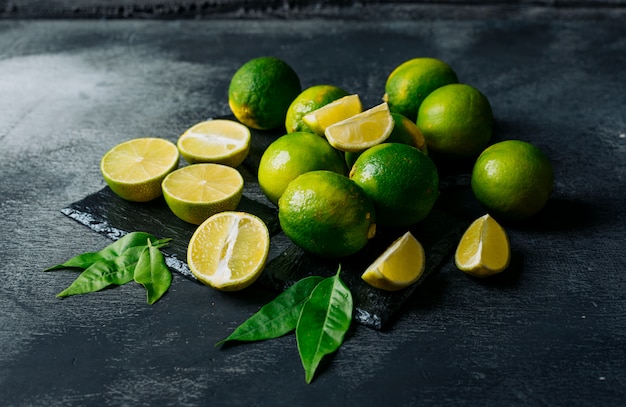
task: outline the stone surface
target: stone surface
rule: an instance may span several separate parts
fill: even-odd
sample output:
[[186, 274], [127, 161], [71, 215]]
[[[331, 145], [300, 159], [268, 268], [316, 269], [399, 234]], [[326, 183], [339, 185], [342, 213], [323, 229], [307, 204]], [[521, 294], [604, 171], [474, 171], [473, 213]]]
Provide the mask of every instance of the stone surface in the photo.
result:
[[[532, 7], [512, 16], [495, 12], [488, 18], [439, 19], [342, 21], [313, 19], [289, 20], [0, 20], [0, 229], [0, 275], [0, 405], [381, 405], [621, 405], [626, 398], [626, 280], [624, 255], [626, 147], [626, 95], [623, 84], [623, 68], [626, 64], [626, 28], [618, 12], [597, 10], [590, 18], [533, 18]], [[510, 270], [490, 280], [473, 280], [455, 269], [451, 258], [419, 287], [387, 330], [377, 331], [355, 324], [342, 348], [324, 364], [313, 384], [306, 386], [293, 335], [260, 343], [214, 348], [214, 344], [276, 294], [260, 285], [236, 294], [219, 293], [176, 274], [168, 295], [154, 305], [147, 305], [143, 288], [132, 284], [88, 295], [60, 300], [54, 297], [76, 277], [75, 271], [41, 272], [81, 252], [99, 250], [111, 241], [66, 217], [60, 209], [104, 187], [97, 164], [105, 150], [126, 139], [148, 135], [174, 139], [196, 121], [229, 113], [226, 95], [229, 79], [238, 66], [254, 56], [271, 54], [286, 59], [300, 75], [304, 86], [330, 82], [361, 95], [365, 106], [378, 104], [387, 74], [402, 61], [417, 56], [436, 56], [453, 65], [462, 81], [477, 87], [489, 98], [497, 121], [495, 139], [521, 138], [540, 146], [554, 162], [556, 181], [553, 197], [541, 215], [525, 224], [507, 226], [514, 251]], [[472, 199], [466, 189], [458, 188], [459, 199]]]

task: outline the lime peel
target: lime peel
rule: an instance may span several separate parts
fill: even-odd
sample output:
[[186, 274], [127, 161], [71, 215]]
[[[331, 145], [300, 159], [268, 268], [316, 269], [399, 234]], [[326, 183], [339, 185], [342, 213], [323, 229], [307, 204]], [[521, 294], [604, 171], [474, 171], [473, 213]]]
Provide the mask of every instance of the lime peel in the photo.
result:
[[360, 277], [372, 287], [388, 291], [397, 291], [407, 287], [417, 282], [422, 275], [425, 269], [425, 254], [422, 244], [409, 232], [407, 232], [395, 241], [369, 266]]

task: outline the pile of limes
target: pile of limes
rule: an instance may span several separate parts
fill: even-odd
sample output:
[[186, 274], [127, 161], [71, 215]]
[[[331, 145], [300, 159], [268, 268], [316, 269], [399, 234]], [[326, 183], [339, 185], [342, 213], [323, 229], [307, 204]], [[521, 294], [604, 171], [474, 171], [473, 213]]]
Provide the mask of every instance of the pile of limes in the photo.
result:
[[[261, 243], [256, 259], [265, 259], [270, 236], [256, 227], [247, 233], [243, 214], [215, 220], [214, 215], [235, 210], [241, 197], [243, 179], [236, 169], [250, 152], [250, 128], [262, 130], [284, 128], [285, 134], [279, 137], [263, 152], [258, 169], [258, 185], [271, 202], [277, 205], [280, 225], [287, 236], [306, 251], [322, 257], [341, 258], [359, 252], [376, 233], [376, 226], [397, 229], [402, 236], [363, 274], [363, 279], [374, 287], [390, 290], [400, 289], [414, 282], [424, 269], [404, 267], [417, 256], [423, 265], [423, 248], [406, 230], [427, 217], [439, 197], [439, 164], [457, 160], [475, 160], [470, 183], [476, 198], [493, 217], [504, 220], [529, 218], [543, 208], [552, 190], [553, 176], [550, 160], [536, 147], [520, 140], [503, 141], [489, 146], [493, 128], [493, 113], [487, 97], [474, 87], [459, 82], [456, 72], [445, 62], [432, 58], [414, 58], [401, 64], [388, 75], [381, 104], [364, 109], [359, 96], [332, 84], [319, 84], [303, 90], [296, 71], [284, 61], [274, 57], [259, 57], [246, 62], [233, 75], [228, 90], [228, 103], [237, 120], [212, 120], [195, 124], [180, 136], [176, 145], [161, 139], [138, 139], [116, 146], [103, 157], [101, 164], [103, 176], [112, 190], [125, 199], [146, 202], [163, 194], [174, 214], [188, 222], [200, 225], [204, 238], [191, 241], [188, 262], [201, 281], [216, 281], [212, 274], [219, 273], [220, 287], [228, 287], [230, 273], [237, 276], [237, 287], [245, 286], [257, 277], [262, 267], [258, 264], [250, 271], [232, 270], [221, 262], [202, 258], [204, 252], [221, 252], [217, 249], [204, 250], [196, 245], [227, 245], [230, 253], [245, 253], [247, 249], [235, 245]], [[502, 271], [508, 264], [508, 250], [504, 260], [493, 261], [495, 251], [502, 253], [502, 235], [508, 248], [506, 234], [492, 217], [488, 215], [468, 230], [457, 251], [457, 266], [470, 274], [483, 276]], [[190, 165], [178, 169], [179, 153]], [[245, 267], [246, 261], [238, 260], [237, 267]], [[251, 232], [254, 238], [237, 238]], [[210, 236], [224, 236], [220, 242]]]

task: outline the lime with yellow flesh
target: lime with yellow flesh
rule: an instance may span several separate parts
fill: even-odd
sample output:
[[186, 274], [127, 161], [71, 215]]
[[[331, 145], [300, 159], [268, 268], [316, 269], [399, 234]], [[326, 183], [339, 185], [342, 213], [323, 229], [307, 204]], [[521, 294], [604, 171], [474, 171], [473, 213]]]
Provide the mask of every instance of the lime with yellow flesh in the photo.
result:
[[303, 123], [307, 125], [310, 130], [315, 133], [323, 136], [327, 127], [341, 121], [353, 116], [362, 112], [362, 105], [358, 95], [354, 94], [343, 97], [325, 105], [303, 116], [302, 119]]
[[179, 138], [177, 142], [177, 146], [183, 158], [190, 164], [201, 163], [216, 163], [236, 167], [240, 165], [249, 153], [251, 134], [249, 129], [237, 121], [217, 119], [200, 122], [184, 132]]
[[407, 232], [388, 247], [382, 255], [377, 258], [365, 271], [360, 277], [371, 286], [380, 289], [388, 291], [397, 291], [407, 287], [417, 282], [424, 272], [425, 266], [425, 253], [421, 243], [409, 232]]
[[455, 263], [458, 268], [468, 274], [477, 277], [487, 277], [502, 272], [508, 267], [510, 260], [510, 245], [508, 237], [504, 229], [487, 213], [473, 222], [464, 233], [456, 250], [455, 255]]
[[236, 291], [247, 287], [256, 281], [263, 271], [269, 251], [270, 241], [269, 232], [264, 222], [256, 216], [245, 212], [225, 211], [212, 216], [205, 221], [197, 228], [189, 242], [187, 256], [187, 262], [192, 273], [200, 282], [222, 291]]
[[394, 121], [386, 103], [383, 103], [379, 105], [327, 127], [325, 131], [325, 135], [330, 144], [337, 149], [346, 152], [360, 152], [385, 141], [390, 135], [394, 126]]
[[100, 167], [104, 180], [114, 193], [126, 200], [140, 202], [148, 202], [162, 195], [161, 182], [169, 173], [177, 168], [179, 163], [179, 151], [173, 143], [164, 139], [156, 138], [137, 138], [117, 145], [107, 152], [101, 160]]
[[175, 215], [186, 222], [198, 225], [214, 214], [222, 211], [233, 210], [237, 207], [242, 195], [244, 182], [243, 178], [237, 170], [231, 167], [219, 164], [203, 163], [183, 167], [171, 173], [163, 180], [162, 187], [164, 197], [167, 204]]
[[[391, 115], [394, 121], [393, 131], [385, 141], [387, 143], [397, 143], [406, 144], [416, 148], [427, 154], [428, 152], [426, 141], [422, 133], [416, 125], [410, 120], [401, 114], [392, 112]], [[350, 169], [362, 152], [345, 152], [345, 159], [348, 167]]]
[[289, 107], [286, 115], [285, 126], [287, 133], [298, 132], [316, 132], [304, 122], [303, 117], [308, 114], [336, 100], [349, 95], [348, 92], [336, 86], [323, 84], [310, 87], [306, 89], [296, 97]]

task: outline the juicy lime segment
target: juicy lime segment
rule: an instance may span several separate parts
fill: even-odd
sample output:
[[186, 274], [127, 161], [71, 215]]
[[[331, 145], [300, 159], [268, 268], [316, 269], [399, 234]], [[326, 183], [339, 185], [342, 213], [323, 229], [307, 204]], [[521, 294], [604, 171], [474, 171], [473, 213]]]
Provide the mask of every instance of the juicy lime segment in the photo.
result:
[[206, 163], [204, 164], [196, 164], [181, 168], [169, 174], [162, 183], [163, 194], [167, 204], [175, 215], [188, 223], [199, 224], [214, 214], [222, 211], [233, 210], [237, 207], [242, 195], [244, 181], [239, 172], [231, 167], [219, 164]]
[[296, 97], [289, 107], [286, 117], [285, 126], [287, 133], [298, 132], [316, 132], [303, 121], [304, 116], [320, 108], [350, 94], [348, 92], [334, 85], [317, 85], [306, 89]]
[[331, 145], [339, 150], [347, 152], [358, 152], [381, 143], [389, 137], [394, 127], [394, 121], [389, 110], [387, 103], [383, 103], [340, 122], [334, 124], [326, 128], [325, 135]]
[[189, 243], [187, 257], [189, 267], [193, 275], [201, 282], [219, 290], [228, 291], [240, 290], [254, 283], [263, 271], [269, 251], [270, 241], [269, 232], [264, 222], [252, 214], [241, 212], [226, 211], [213, 215], [201, 224], [194, 233]]
[[363, 280], [373, 287], [389, 291], [396, 291], [405, 288], [419, 280], [425, 269], [425, 253], [423, 247], [420, 243], [410, 232], [406, 232], [405, 234], [395, 241], [392, 245], [367, 268], [361, 277]]
[[504, 229], [487, 213], [473, 222], [468, 228], [462, 237], [455, 253], [455, 263], [458, 268], [468, 274], [477, 277], [485, 277], [502, 272], [508, 267], [510, 260], [510, 245], [508, 237]]
[[362, 112], [362, 105], [359, 97], [356, 93], [341, 98], [329, 103], [322, 107], [307, 114], [302, 117], [303, 122], [314, 132], [319, 135], [324, 135], [327, 127], [358, 114]]
[[177, 144], [180, 153], [187, 162], [191, 164], [198, 163], [217, 163], [236, 167], [241, 164], [249, 152], [251, 135], [250, 131], [246, 126], [234, 121], [217, 119], [198, 123], [184, 132], [179, 138]]
[[161, 195], [161, 183], [166, 175], [178, 167], [179, 159], [179, 152], [175, 145], [169, 141], [158, 138], [138, 138], [121, 143], [109, 150], [103, 157], [100, 164], [102, 174], [108, 186], [119, 196], [127, 200], [139, 202], [146, 202], [154, 199]]

